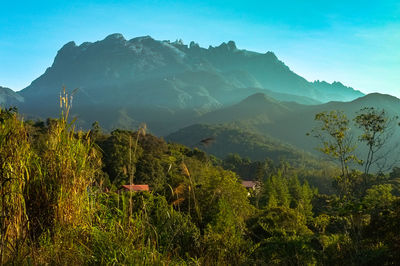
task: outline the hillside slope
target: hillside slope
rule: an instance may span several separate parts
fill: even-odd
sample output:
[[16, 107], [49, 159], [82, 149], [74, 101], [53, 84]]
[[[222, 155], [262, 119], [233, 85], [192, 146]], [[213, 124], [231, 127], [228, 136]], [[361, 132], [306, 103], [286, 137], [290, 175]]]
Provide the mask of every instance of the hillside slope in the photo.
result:
[[300, 151], [290, 145], [279, 140], [266, 135], [261, 135], [245, 128], [241, 128], [234, 124], [219, 124], [215, 125], [195, 124], [184, 128], [167, 136], [166, 140], [183, 144], [192, 148], [198, 148], [206, 152], [214, 155], [220, 158], [224, 158], [229, 154], [240, 154], [240, 156], [249, 158], [252, 160], [264, 161], [268, 157], [276, 162], [284, 160], [297, 165], [305, 160], [313, 160], [311, 155]]
[[8, 88], [0, 86], [0, 106], [5, 107], [7, 107], [16, 106], [24, 102], [24, 98], [12, 90]]

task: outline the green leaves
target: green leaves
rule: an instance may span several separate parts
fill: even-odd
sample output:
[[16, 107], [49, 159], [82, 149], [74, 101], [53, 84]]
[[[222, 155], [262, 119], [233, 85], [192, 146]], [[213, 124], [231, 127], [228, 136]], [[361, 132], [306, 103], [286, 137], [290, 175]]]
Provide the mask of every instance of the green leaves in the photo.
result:
[[363, 199], [363, 203], [366, 209], [370, 211], [381, 211], [388, 207], [393, 203], [396, 198], [396, 197], [391, 194], [392, 188], [393, 187], [389, 184], [383, 184], [379, 185], [375, 185], [366, 191], [366, 194]]
[[360, 110], [357, 115], [354, 119], [356, 125], [361, 131], [361, 135], [357, 137], [361, 143], [365, 143], [368, 149], [366, 158], [363, 162], [364, 168], [364, 173], [367, 175], [370, 171], [371, 166], [375, 163], [380, 163], [378, 162], [384, 160], [383, 156], [377, 156], [379, 151], [385, 146], [385, 144], [392, 135], [393, 133], [393, 127], [398, 118], [397, 116], [389, 117], [385, 111], [386, 110], [379, 110], [372, 107], [367, 107]]
[[359, 161], [354, 152], [356, 148], [352, 140], [352, 137], [350, 133], [349, 121], [346, 115], [341, 111], [333, 111], [329, 112], [324, 112], [316, 114], [315, 119], [320, 124], [312, 130], [311, 134], [319, 140], [321, 145], [317, 149], [334, 159], [338, 160], [341, 168], [341, 176], [349, 175], [349, 165], [352, 163], [358, 163]]

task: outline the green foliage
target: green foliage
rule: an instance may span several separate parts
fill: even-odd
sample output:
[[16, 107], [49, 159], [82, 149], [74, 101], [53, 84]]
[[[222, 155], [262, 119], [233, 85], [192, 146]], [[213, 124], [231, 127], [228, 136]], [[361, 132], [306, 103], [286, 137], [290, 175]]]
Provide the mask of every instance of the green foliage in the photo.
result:
[[[68, 121], [70, 98], [64, 94], [61, 98], [63, 114], [59, 119], [49, 119], [47, 123], [21, 121], [14, 110], [0, 110], [0, 195], [1, 263], [69, 265], [124, 265], [163, 264], [228, 265], [374, 265], [379, 264], [392, 265], [399, 261], [400, 236], [400, 200], [392, 191], [398, 191], [398, 169], [394, 168], [390, 174], [368, 174], [368, 183], [363, 182], [366, 175], [350, 167], [345, 159], [345, 174], [340, 175], [333, 169], [310, 169], [306, 166], [292, 165], [285, 161], [275, 162], [269, 159], [254, 162], [232, 154], [224, 160], [211, 157], [199, 149], [192, 150], [182, 145], [170, 143], [142, 131], [115, 130], [109, 134], [102, 133], [99, 126], [95, 124], [90, 132], [75, 131], [73, 122]], [[321, 130], [335, 140], [332, 145], [344, 145], [348, 121], [342, 116], [331, 113], [318, 117], [325, 123]], [[331, 182], [336, 175], [334, 186], [339, 194], [321, 194], [310, 184], [322, 176]], [[121, 189], [121, 184], [133, 183], [150, 185], [150, 192], [131, 192]], [[248, 190], [242, 186], [240, 177], [259, 182], [256, 190]], [[329, 154], [345, 158], [348, 150], [341, 155], [341, 148], [334, 147]]]
[[349, 120], [343, 112], [337, 111], [332, 111], [330, 112], [324, 112], [316, 114], [315, 120], [320, 122], [320, 125], [312, 130], [312, 134], [321, 141], [321, 147], [318, 148], [321, 152], [339, 161], [341, 168], [341, 176], [347, 175], [349, 171], [349, 165], [353, 162], [358, 162], [358, 160], [354, 153], [355, 147], [350, 134]]
[[398, 197], [395, 201], [386, 208], [374, 213], [371, 217], [369, 225], [365, 227], [364, 232], [367, 238], [368, 250], [377, 257], [375, 261], [379, 261], [383, 264], [387, 264], [387, 265], [400, 260], [400, 255], [398, 251], [400, 248], [400, 201]]
[[250, 252], [251, 242], [245, 240], [243, 237], [245, 233], [245, 226], [242, 221], [238, 223], [237, 215], [226, 199], [220, 199], [217, 204], [218, 208], [218, 213], [211, 222], [207, 226], [205, 230], [204, 237], [205, 255], [201, 262], [204, 264], [213, 264], [214, 260], [222, 264], [231, 265], [239, 265], [245, 262]]
[[280, 206], [297, 210], [301, 213], [305, 215], [305, 217], [311, 218], [313, 214], [312, 211], [312, 199], [317, 192], [311, 188], [305, 180], [302, 185], [297, 177], [298, 176], [288, 174], [287, 172], [285, 176], [281, 169], [278, 169], [276, 173], [267, 178], [263, 185], [262, 189], [261, 194], [260, 206], [265, 206], [271, 208]]
[[122, 130], [114, 130], [110, 136], [100, 142], [99, 145], [103, 152], [104, 158], [104, 171], [109, 175], [111, 182], [115, 183], [120, 185], [125, 183], [129, 183], [129, 178], [132, 170], [134, 172], [134, 165], [142, 152], [140, 145], [136, 152], [137, 156], [131, 159], [129, 155], [133, 153], [135, 148], [130, 142], [131, 139], [136, 139], [138, 135], [133, 132]]
[[[384, 110], [378, 111], [373, 108], [365, 108], [360, 110], [354, 120], [362, 132], [358, 139], [361, 143], [365, 143], [367, 147], [367, 155], [364, 163], [364, 174], [354, 169], [349, 169], [348, 161], [357, 160], [353, 153], [355, 148], [353, 144], [349, 145], [351, 138], [346, 137], [349, 130], [349, 120], [343, 115], [336, 112], [317, 114], [316, 119], [322, 122], [322, 126], [317, 128], [315, 136], [322, 140], [323, 145], [322, 152], [338, 159], [341, 165], [342, 174], [336, 178], [336, 186], [340, 192], [339, 197], [326, 200], [322, 204], [324, 210], [319, 209], [320, 214], [314, 220], [314, 227], [318, 229], [320, 242], [323, 246], [322, 261], [330, 261], [334, 264], [365, 264], [369, 265], [393, 263], [393, 243], [396, 243], [396, 238], [386, 242], [374, 234], [373, 229], [381, 230], [382, 235], [386, 235], [387, 230], [376, 222], [390, 221], [390, 217], [394, 214], [393, 207], [397, 199], [391, 192], [393, 182], [396, 178], [396, 168], [388, 177], [381, 173], [374, 175], [369, 173], [371, 165], [378, 162], [383, 157], [375, 157], [385, 144], [391, 134], [390, 129], [392, 123], [398, 117], [388, 118]], [[342, 248], [337, 244], [340, 238], [342, 242]], [[325, 140], [326, 136], [330, 137], [331, 142]]]
[[397, 116], [393, 117], [389, 117], [385, 111], [386, 110], [378, 110], [373, 107], [364, 108], [359, 111], [357, 115], [354, 119], [356, 126], [362, 130], [361, 134], [358, 138], [360, 142], [365, 143], [368, 149], [366, 158], [363, 162], [364, 166], [364, 172], [367, 176], [373, 163], [378, 164], [380, 169], [384, 169], [385, 165], [379, 165], [385, 158], [381, 155], [377, 158], [377, 153], [382, 150], [386, 143], [393, 134], [393, 128], [394, 124], [398, 118]]
[[273, 264], [284, 265], [315, 264], [316, 260], [314, 256], [315, 252], [311, 245], [312, 231], [306, 225], [306, 218], [302, 213], [284, 206], [279, 207], [269, 207], [265, 209], [249, 221], [249, 227], [253, 240], [257, 243], [257, 247], [254, 252], [255, 261], [267, 261]]
[[390, 184], [383, 184], [381, 185], [375, 185], [366, 191], [366, 195], [364, 196], [363, 201], [365, 208], [371, 212], [372, 211], [376, 212], [377, 211], [381, 211], [387, 209], [393, 202], [396, 198], [396, 197], [391, 194], [392, 188]]

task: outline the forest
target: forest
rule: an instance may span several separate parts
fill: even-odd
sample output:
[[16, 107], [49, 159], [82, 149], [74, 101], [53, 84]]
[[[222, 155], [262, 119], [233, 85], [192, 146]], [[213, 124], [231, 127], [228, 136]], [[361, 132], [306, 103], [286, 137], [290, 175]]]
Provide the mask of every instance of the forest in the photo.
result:
[[[69, 119], [71, 97], [64, 93], [60, 98], [61, 116], [56, 119], [49, 119], [45, 122], [24, 120], [15, 109], [0, 109], [0, 264], [57, 265], [289, 265], [394, 265], [400, 261], [400, 168], [385, 160], [384, 148], [392, 128], [397, 126], [397, 118], [388, 116], [383, 109], [364, 108], [353, 118], [348, 118], [340, 111], [326, 111], [315, 115], [315, 128], [310, 128], [309, 137], [316, 137], [322, 157], [332, 158], [331, 163], [307, 163], [293, 165], [286, 161], [252, 160], [232, 154], [224, 158], [217, 158], [198, 149], [166, 141], [148, 133], [144, 125], [135, 130], [116, 129], [111, 132], [103, 132], [99, 123], [93, 123], [91, 131], [76, 130], [74, 119]], [[147, 184], [151, 191], [127, 191], [122, 185]], [[354, 124], [358, 127], [359, 136], [353, 136], [348, 129]], [[255, 188], [244, 188], [242, 180], [254, 181]]]

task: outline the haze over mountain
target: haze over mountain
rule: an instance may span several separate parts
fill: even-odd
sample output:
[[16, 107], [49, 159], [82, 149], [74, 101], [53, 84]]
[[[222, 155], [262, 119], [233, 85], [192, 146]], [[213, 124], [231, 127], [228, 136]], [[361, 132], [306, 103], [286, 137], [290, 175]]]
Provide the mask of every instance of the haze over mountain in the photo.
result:
[[[393, 96], [375, 93], [364, 96], [350, 102], [333, 102], [317, 105], [304, 105], [291, 102], [280, 102], [261, 93], [257, 93], [248, 97], [237, 104], [207, 113], [198, 118], [195, 123], [200, 124], [208, 130], [205, 134], [197, 136], [199, 139], [217, 136], [222, 128], [240, 128], [244, 131], [251, 132], [245, 146], [253, 151], [253, 156], [261, 154], [267, 154], [265, 147], [271, 148], [267, 151], [271, 154], [274, 150], [287, 150], [284, 143], [292, 145], [292, 150], [296, 147], [301, 150], [307, 151], [315, 154], [319, 154], [316, 150], [318, 143], [316, 139], [307, 135], [317, 124], [314, 119], [317, 113], [334, 110], [343, 111], [350, 120], [350, 128], [355, 140], [359, 132], [352, 120], [360, 109], [367, 107], [373, 107], [379, 110], [384, 109], [388, 117], [394, 117], [399, 115], [400, 105], [400, 99]], [[380, 155], [385, 154], [387, 165], [398, 162], [399, 154], [396, 150], [399, 144], [400, 130], [396, 123], [392, 123], [392, 136], [387, 142], [386, 148], [380, 151]], [[188, 140], [191, 136], [205, 132], [204, 128], [193, 131], [193, 127], [186, 127], [168, 136], [167, 139], [193, 146]], [[200, 148], [217, 155], [223, 157], [232, 152], [231, 148], [222, 148], [218, 151], [205, 147], [199, 146]], [[235, 139], [241, 134], [233, 134], [237, 136], [223, 138], [224, 147], [237, 146]], [[242, 146], [237, 152], [243, 156], [252, 156]], [[359, 145], [361, 153], [365, 152], [363, 145]], [[258, 141], [254, 141], [253, 135], [259, 135]], [[260, 143], [274, 143], [275, 147]], [[272, 141], [276, 138], [280, 141]], [[218, 125], [218, 127], [211, 126]]]
[[63, 85], [70, 91], [78, 87], [78, 91], [74, 98], [73, 111], [82, 125], [87, 127], [94, 120], [99, 120], [104, 127], [110, 128], [124, 124], [129, 127], [140, 122], [148, 122], [155, 133], [162, 134], [178, 128], [189, 123], [197, 115], [237, 103], [246, 97], [255, 93], [262, 92], [278, 100], [294, 101], [305, 104], [316, 104], [333, 100], [340, 101], [352, 100], [364, 94], [338, 82], [331, 84], [324, 82], [309, 82], [293, 72], [270, 51], [264, 54], [238, 49], [233, 40], [216, 47], [203, 48], [192, 41], [188, 46], [179, 41], [172, 42], [155, 40], [149, 36], [139, 37], [127, 40], [120, 34], [111, 34], [103, 40], [92, 43], [86, 42], [78, 46], [73, 42], [67, 43], [59, 50], [51, 67], [18, 94], [24, 98], [25, 102], [18, 105], [24, 113], [44, 118], [58, 114], [58, 96]]
[[198, 148], [220, 158], [224, 158], [229, 154], [240, 154], [240, 156], [249, 158], [252, 160], [257, 160], [262, 161], [269, 157], [277, 163], [281, 160], [285, 160], [293, 164], [298, 165], [301, 159], [311, 160], [312, 156], [310, 154], [301, 152], [292, 146], [266, 134], [260, 134], [245, 128], [242, 128], [234, 124], [218, 124], [214, 125], [200, 124], [195, 124], [180, 130], [167, 136], [166, 140], [180, 143], [193, 148]]
[[4, 87], [0, 86], [0, 106], [14, 106], [18, 105], [24, 101], [23, 97], [9, 88]]

